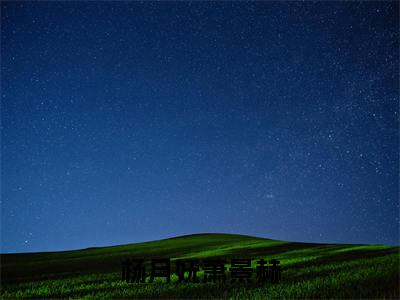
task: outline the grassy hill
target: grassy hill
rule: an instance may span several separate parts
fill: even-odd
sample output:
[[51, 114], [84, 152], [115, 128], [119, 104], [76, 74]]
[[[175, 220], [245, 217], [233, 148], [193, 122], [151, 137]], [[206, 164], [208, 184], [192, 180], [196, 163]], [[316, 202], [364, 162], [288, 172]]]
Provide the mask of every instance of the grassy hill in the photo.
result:
[[[108, 247], [91, 248], [72, 251], [14, 254], [1, 254], [2, 298], [86, 298], [168, 298], [230, 298], [239, 299], [250, 298], [254, 299], [277, 298], [400, 298], [399, 287], [399, 247], [372, 245], [319, 244], [286, 242], [242, 235], [222, 234], [197, 234], [149, 242]], [[134, 257], [148, 259], [166, 257], [172, 258], [172, 271], [175, 267], [174, 260], [190, 258], [225, 258], [228, 262], [232, 258], [250, 258], [255, 259], [263, 257], [267, 260], [274, 258], [280, 260], [282, 268], [282, 283], [262, 286], [256, 283], [238, 285], [228, 282], [224, 285], [208, 283], [176, 283], [175, 274], [171, 284], [160, 283], [130, 284], [120, 281], [121, 260], [128, 257]]]

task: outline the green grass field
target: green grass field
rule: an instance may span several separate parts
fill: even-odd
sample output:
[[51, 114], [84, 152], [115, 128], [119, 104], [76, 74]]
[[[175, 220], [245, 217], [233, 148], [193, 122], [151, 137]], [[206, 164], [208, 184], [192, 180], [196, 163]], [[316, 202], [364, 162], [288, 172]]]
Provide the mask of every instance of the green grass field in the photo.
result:
[[[83, 249], [74, 251], [1, 255], [1, 298], [95, 298], [99, 299], [110, 298], [220, 298], [245, 299], [288, 298], [337, 298], [399, 299], [399, 247], [372, 245], [320, 244], [286, 242], [248, 236], [225, 234], [197, 234], [150, 242], [108, 247]], [[121, 282], [121, 260], [128, 257], [133, 257], [150, 259], [154, 258], [169, 257], [172, 261], [172, 269], [174, 269], [174, 260], [190, 258], [225, 258], [228, 262], [232, 258], [264, 258], [268, 260], [275, 258], [281, 261], [282, 283], [261, 285], [255, 283], [233, 284], [228, 281], [224, 284], [200, 283], [176, 283], [177, 278], [174, 274], [170, 285], [160, 281], [152, 283], [136, 284]], [[147, 266], [146, 271], [151, 271]]]

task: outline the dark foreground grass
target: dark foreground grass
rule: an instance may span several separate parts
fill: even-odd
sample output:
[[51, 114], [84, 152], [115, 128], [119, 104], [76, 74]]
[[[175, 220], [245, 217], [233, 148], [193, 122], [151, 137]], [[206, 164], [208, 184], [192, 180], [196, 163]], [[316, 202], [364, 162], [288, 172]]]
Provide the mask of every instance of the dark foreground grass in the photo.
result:
[[[399, 299], [399, 247], [368, 245], [339, 245], [292, 243], [238, 235], [213, 234], [187, 236], [146, 243], [63, 252], [2, 255], [2, 286], [1, 295], [2, 299], [17, 298], [85, 298], [94, 299], [117, 298], [219, 298], [240, 299], [293, 298], [336, 298]], [[262, 286], [255, 283], [236, 285], [228, 283], [222, 284], [178, 284], [173, 276], [171, 285], [160, 282], [140, 284], [129, 284], [120, 281], [120, 259], [133, 256], [146, 258], [169, 257], [173, 260], [180, 258], [199, 258], [222, 257], [227, 259], [234, 258], [278, 258], [282, 263], [282, 283]]]

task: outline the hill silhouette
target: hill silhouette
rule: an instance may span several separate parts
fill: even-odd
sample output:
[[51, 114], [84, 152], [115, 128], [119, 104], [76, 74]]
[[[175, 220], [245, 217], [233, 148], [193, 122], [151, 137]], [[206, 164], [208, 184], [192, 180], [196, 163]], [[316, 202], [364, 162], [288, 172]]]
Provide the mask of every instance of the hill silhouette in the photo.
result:
[[[204, 233], [174, 237], [155, 241], [105, 247], [97, 247], [71, 251], [7, 254], [1, 254], [1, 267], [4, 296], [18, 296], [14, 292], [28, 283], [44, 285], [49, 279], [53, 282], [63, 282], [67, 279], [86, 278], [100, 276], [95, 278], [107, 278], [111, 282], [119, 281], [121, 269], [121, 261], [128, 257], [144, 258], [148, 261], [154, 258], [171, 257], [173, 267], [175, 259], [184, 259], [195, 258], [201, 259], [212, 258], [226, 258], [228, 262], [232, 258], [264, 258], [268, 259], [275, 258], [281, 261], [284, 284], [299, 284], [306, 281], [313, 282], [323, 280], [327, 282], [335, 278], [335, 284], [330, 289], [337, 288], [339, 292], [342, 284], [348, 284], [352, 281], [357, 288], [355, 292], [349, 295], [354, 298], [384, 295], [388, 298], [395, 298], [399, 295], [398, 280], [399, 247], [379, 245], [323, 244], [311, 243], [289, 242], [256, 237], [233, 234]], [[32, 291], [31, 296], [63, 297], [63, 294], [39, 294]], [[117, 288], [115, 293], [110, 296], [121, 297]], [[67, 296], [76, 296], [73, 291]], [[144, 293], [144, 297], [155, 296]], [[308, 297], [315, 294], [301, 294]], [[378, 286], [375, 282], [381, 282]], [[171, 297], [177, 296], [171, 293]], [[222, 296], [217, 293], [216, 297]], [[87, 292], [92, 293], [89, 288]]]

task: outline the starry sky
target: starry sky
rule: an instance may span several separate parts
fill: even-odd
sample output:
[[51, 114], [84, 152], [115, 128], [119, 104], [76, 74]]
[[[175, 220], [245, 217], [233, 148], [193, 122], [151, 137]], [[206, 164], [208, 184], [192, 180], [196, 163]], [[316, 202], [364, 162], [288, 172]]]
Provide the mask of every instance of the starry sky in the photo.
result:
[[139, 242], [192, 233], [219, 232], [245, 234], [283, 240], [314, 242], [399, 244], [399, 96], [399, 4], [395, 2], [280, 2], [6, 2], [1, 2], [1, 110], [2, 132], [1, 249], [3, 253], [59, 250]]

